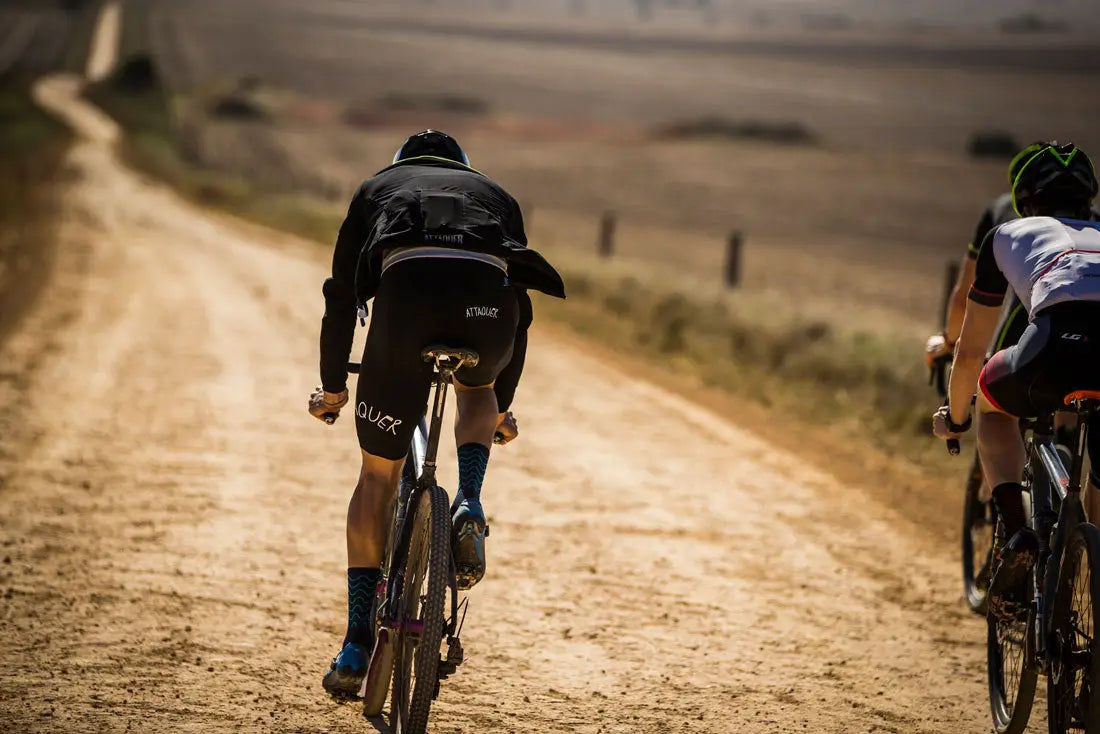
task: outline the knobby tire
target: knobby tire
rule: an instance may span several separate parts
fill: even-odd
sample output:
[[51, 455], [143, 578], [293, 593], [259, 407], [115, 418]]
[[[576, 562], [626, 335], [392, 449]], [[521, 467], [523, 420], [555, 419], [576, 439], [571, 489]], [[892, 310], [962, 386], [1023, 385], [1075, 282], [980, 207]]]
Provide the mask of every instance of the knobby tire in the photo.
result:
[[396, 644], [391, 705], [391, 718], [395, 734], [424, 734], [427, 727], [431, 704], [438, 690], [438, 673], [441, 645], [444, 633], [445, 609], [451, 560], [451, 524], [448, 498], [444, 491], [436, 485], [421, 494], [407, 560], [403, 593], [405, 616], [422, 622], [423, 628], [418, 641], [401, 632]]
[[[1034, 699], [1038, 673], [1035, 665], [1034, 642], [1035, 614], [1031, 611], [1025, 620], [1001, 621], [991, 615], [987, 616], [987, 667], [990, 708], [994, 729], [999, 734], [1021, 734], [1026, 730]], [[1002, 523], [997, 523], [996, 545], [998, 549], [1004, 541]]]
[[1051, 619], [1052, 660], [1048, 677], [1048, 729], [1051, 734], [1064, 734], [1068, 732], [1100, 733], [1100, 650], [1097, 646], [1097, 632], [1100, 627], [1100, 578], [1097, 573], [1097, 565], [1100, 561], [1100, 529], [1089, 523], [1082, 523], [1075, 528], [1068, 542], [1062, 559]]
[[979, 458], [977, 452], [967, 481], [961, 538], [961, 555], [965, 598], [970, 609], [977, 614], [986, 615], [986, 594], [992, 570], [992, 554], [993, 536], [996, 520], [994, 507], [992, 501], [983, 501], [981, 497], [983, 482]]

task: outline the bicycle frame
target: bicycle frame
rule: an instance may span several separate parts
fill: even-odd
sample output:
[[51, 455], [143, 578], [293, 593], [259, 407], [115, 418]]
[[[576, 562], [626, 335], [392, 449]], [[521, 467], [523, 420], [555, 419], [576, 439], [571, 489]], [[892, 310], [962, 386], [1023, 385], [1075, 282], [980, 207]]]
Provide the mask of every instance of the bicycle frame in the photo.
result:
[[[392, 550], [387, 567], [390, 572], [387, 581], [384, 619], [389, 623], [396, 619], [402, 590], [403, 576], [394, 570], [401, 568], [408, 552], [413, 530], [411, 523], [407, 522], [406, 510], [410, 507], [416, 507], [423, 492], [436, 484], [436, 462], [448, 389], [456, 367], [440, 365], [433, 379], [434, 396], [429, 425], [426, 430], [423, 418], [414, 436], [409, 458], [415, 462], [419, 458], [419, 466], [414, 466], [416, 482], [406, 482], [404, 474], [399, 493], [397, 512], [394, 528], [399, 535], [391, 544]], [[457, 610], [457, 585], [452, 580], [452, 626]]]
[[[1035, 422], [1029, 444], [1029, 458], [1025, 473], [1030, 479], [1031, 523], [1040, 541], [1039, 561], [1033, 570], [1036, 593], [1033, 606], [1036, 617], [1035, 634], [1036, 660], [1041, 667], [1048, 665], [1051, 646], [1051, 603], [1054, 597], [1066, 541], [1078, 524], [1085, 521], [1084, 509], [1080, 499], [1083, 468], [1089, 418], [1092, 410], [1077, 404], [1078, 423], [1073, 465], [1068, 472], [1053, 444], [1053, 414]], [[1055, 497], [1059, 506], [1055, 512]]]

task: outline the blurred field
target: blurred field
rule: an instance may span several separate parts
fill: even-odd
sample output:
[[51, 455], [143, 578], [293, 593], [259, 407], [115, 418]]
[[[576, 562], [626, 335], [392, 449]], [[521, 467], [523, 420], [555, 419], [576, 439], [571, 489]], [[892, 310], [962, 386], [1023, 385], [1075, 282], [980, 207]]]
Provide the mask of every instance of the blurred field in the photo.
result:
[[98, 0], [0, 0], [0, 84], [14, 77], [29, 77], [63, 69], [73, 71], [82, 70], [88, 52], [92, 25], [100, 4]]
[[[172, 130], [188, 163], [230, 175], [272, 194], [310, 193], [340, 204], [359, 181], [384, 164], [404, 134], [430, 125], [459, 134], [480, 168], [502, 182], [533, 212], [534, 243], [591, 251], [598, 215], [609, 209], [620, 215], [620, 254], [712, 285], [723, 263], [725, 235], [734, 228], [747, 236], [745, 287], [831, 321], [915, 336], [934, 324], [945, 261], [961, 256], [982, 207], [1004, 187], [1003, 161], [973, 160], [964, 152], [969, 135], [1000, 128], [1023, 142], [1038, 137], [1068, 137], [1100, 147], [1100, 96], [1080, 93], [1096, 82], [1096, 34], [1018, 36], [986, 28], [954, 28], [934, 35], [876, 21], [837, 33], [811, 33], [778, 17], [763, 30], [745, 6], [715, 4], [719, 20], [704, 28], [697, 13], [663, 11], [644, 24], [632, 19], [633, 4], [622, 2], [589, 3], [582, 14], [567, 3], [424, 3], [258, 0], [130, 0], [123, 54], [151, 53], [173, 103]], [[751, 139], [673, 139], [662, 133], [671, 124], [705, 119], [736, 125], [801, 126], [811, 136], [797, 146]]]

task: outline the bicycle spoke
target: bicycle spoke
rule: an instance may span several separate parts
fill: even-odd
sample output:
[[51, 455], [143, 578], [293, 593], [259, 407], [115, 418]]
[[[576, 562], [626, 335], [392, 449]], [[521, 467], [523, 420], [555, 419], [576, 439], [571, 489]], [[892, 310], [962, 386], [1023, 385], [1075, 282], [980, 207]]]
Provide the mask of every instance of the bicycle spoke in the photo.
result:
[[1083, 703], [1087, 701], [1089, 684], [1088, 673], [1091, 660], [1091, 642], [1093, 637], [1091, 599], [1091, 574], [1088, 562], [1078, 564], [1074, 587], [1070, 628], [1073, 632], [1073, 638], [1069, 641], [1070, 647], [1067, 663], [1071, 668], [1070, 673], [1073, 677], [1073, 686], [1067, 686], [1067, 691], [1072, 697], [1067, 703], [1071, 712], [1069, 723], [1077, 728], [1083, 728], [1084, 708]]
[[1026, 622], [1015, 621], [1006, 623], [999, 623], [997, 633], [999, 642], [1002, 652], [1002, 686], [1005, 696], [1005, 702], [1010, 710], [1015, 707], [1015, 696], [1017, 689], [1017, 684], [1023, 671], [1027, 628]]

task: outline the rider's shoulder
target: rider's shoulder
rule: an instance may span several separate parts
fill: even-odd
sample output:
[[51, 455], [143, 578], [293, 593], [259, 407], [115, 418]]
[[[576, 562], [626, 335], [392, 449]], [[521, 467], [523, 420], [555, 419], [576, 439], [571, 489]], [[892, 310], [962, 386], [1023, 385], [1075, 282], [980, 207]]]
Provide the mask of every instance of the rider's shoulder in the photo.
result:
[[1066, 226], [1063, 220], [1048, 216], [1031, 216], [1021, 218], [999, 225], [993, 232], [994, 240], [1028, 241], [1064, 233]]

